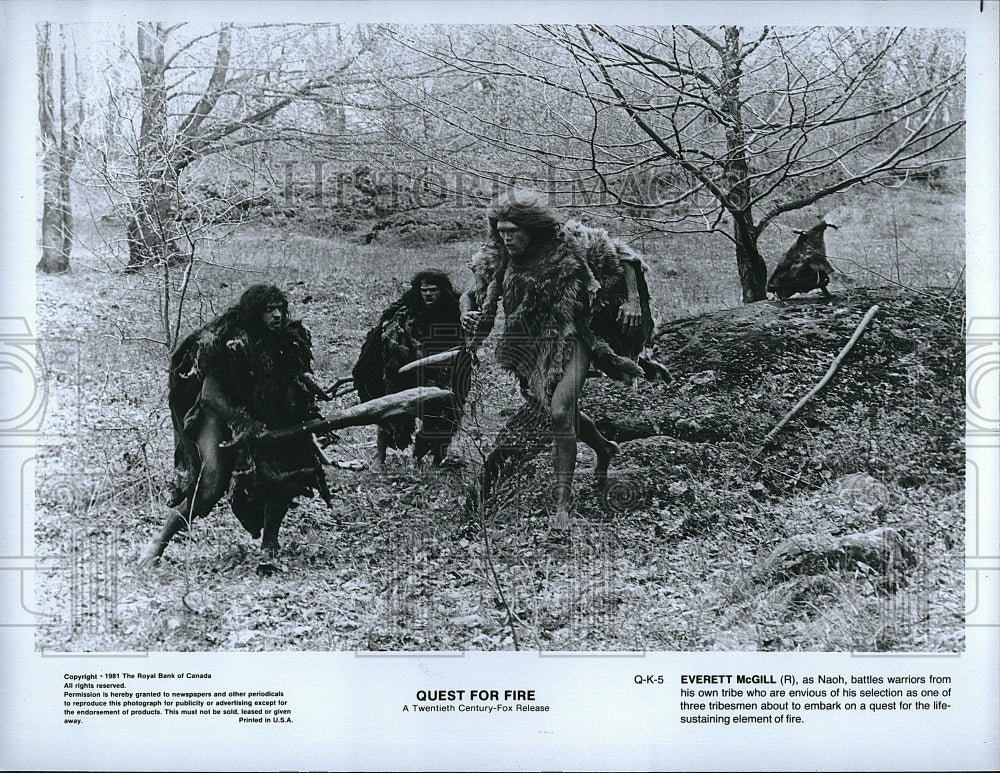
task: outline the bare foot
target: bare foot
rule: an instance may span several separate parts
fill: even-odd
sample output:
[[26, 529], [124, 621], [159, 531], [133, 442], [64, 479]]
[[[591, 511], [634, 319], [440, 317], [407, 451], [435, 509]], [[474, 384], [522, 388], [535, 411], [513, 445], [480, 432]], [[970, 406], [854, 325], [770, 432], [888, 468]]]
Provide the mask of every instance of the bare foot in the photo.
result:
[[562, 531], [567, 531], [570, 527], [570, 516], [569, 509], [565, 507], [559, 507], [550, 519], [550, 527], [555, 530]]
[[619, 445], [613, 441], [608, 441], [603, 452], [597, 452], [597, 463], [595, 469], [595, 478], [598, 488], [603, 490], [606, 486], [607, 482], [607, 474], [612, 460], [618, 453], [620, 449]]
[[158, 542], [154, 540], [147, 545], [143, 550], [138, 560], [138, 568], [143, 571], [149, 569], [159, 561], [163, 548]]
[[275, 560], [266, 557], [262, 562], [257, 565], [256, 572], [260, 577], [268, 577], [284, 570], [282, 566]]

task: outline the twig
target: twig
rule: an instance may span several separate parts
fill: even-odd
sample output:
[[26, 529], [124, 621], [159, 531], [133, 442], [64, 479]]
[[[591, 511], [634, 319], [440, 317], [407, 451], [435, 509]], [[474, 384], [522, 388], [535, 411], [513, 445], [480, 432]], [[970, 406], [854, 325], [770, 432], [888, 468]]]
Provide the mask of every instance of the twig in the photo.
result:
[[879, 309], [878, 304], [872, 306], [856, 328], [849, 341], [841, 350], [823, 377], [778, 423], [766, 436], [755, 453], [754, 457], [764, 450], [785, 425], [829, 382], [846, 356], [857, 342], [868, 325]]
[[[476, 513], [483, 536], [484, 550], [484, 555], [488, 569], [498, 596], [507, 613], [507, 624], [510, 630], [514, 649], [519, 652], [520, 646], [515, 622], [524, 625], [524, 621], [520, 620], [509, 604], [492, 557], [493, 550], [486, 518], [486, 489], [485, 482], [481, 482], [477, 487], [475, 502]], [[473, 446], [479, 454], [481, 461], [481, 469], [485, 470], [486, 461], [488, 456], [477, 441]]]
[[480, 492], [478, 499], [478, 513], [484, 541], [484, 555], [498, 595], [507, 613], [507, 621], [512, 637], [512, 642], [516, 651], [520, 649], [515, 623], [516, 616], [507, 600], [499, 577], [492, 559], [492, 548], [485, 516], [485, 501]]
[[344, 395], [353, 390], [353, 376], [339, 378], [329, 390], [326, 390], [326, 395], [331, 399]]

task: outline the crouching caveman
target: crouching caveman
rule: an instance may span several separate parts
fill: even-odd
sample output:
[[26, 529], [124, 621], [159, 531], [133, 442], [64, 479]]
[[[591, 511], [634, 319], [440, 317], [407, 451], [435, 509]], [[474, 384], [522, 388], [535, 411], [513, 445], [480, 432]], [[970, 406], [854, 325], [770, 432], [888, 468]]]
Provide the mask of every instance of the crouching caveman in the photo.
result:
[[330, 496], [322, 466], [323, 456], [311, 434], [267, 445], [255, 441], [260, 432], [319, 418], [317, 399], [328, 399], [312, 378], [311, 334], [300, 321], [289, 321], [287, 297], [278, 287], [258, 284], [246, 290], [236, 305], [183, 340], [171, 357], [169, 372], [169, 404], [174, 431], [177, 481], [166, 524], [140, 555], [141, 567], [157, 561], [173, 536], [210, 511], [227, 493], [232, 511], [247, 531], [261, 539], [264, 560], [258, 570], [265, 574], [273, 570], [279, 549], [278, 532], [284, 516], [296, 497], [318, 492], [329, 505]]
[[489, 234], [487, 243], [471, 260], [475, 286], [461, 296], [463, 326], [474, 347], [490, 333], [501, 300], [506, 322], [495, 353], [500, 364], [517, 376], [529, 407], [551, 418], [556, 503], [551, 525], [557, 529], [568, 529], [578, 438], [596, 451], [598, 484], [602, 486], [618, 446], [600, 433], [593, 420], [578, 408], [579, 397], [591, 366], [618, 380], [630, 382], [644, 375], [651, 379], [666, 377], [662, 364], [639, 357], [652, 338], [653, 324], [643, 261], [627, 245], [609, 236], [606, 231], [559, 219], [540, 194], [530, 191], [509, 191], [492, 202], [487, 211]]
[[[379, 423], [377, 434], [377, 449], [372, 467], [377, 471], [384, 470], [387, 448], [404, 449], [413, 441], [413, 457], [419, 461], [429, 453], [435, 467], [445, 462], [453, 438], [459, 427], [465, 400], [470, 389], [472, 361], [470, 353], [463, 348], [458, 295], [446, 273], [436, 270], [422, 270], [412, 278], [409, 289], [383, 312], [377, 324], [368, 332], [351, 375], [361, 403], [417, 386], [439, 387], [451, 390], [453, 397], [443, 404], [421, 409], [418, 416], [404, 415]], [[406, 371], [403, 366], [450, 350], [457, 350], [445, 364], [420, 366]], [[417, 417], [422, 424], [414, 439]]]
[[796, 230], [797, 238], [795, 243], [786, 253], [776, 266], [766, 285], [767, 292], [774, 293], [782, 301], [797, 293], [805, 294], [816, 288], [820, 289], [826, 299], [833, 297], [827, 289], [833, 269], [827, 258], [824, 233], [827, 228], [837, 229], [838, 226], [822, 221], [807, 231]]

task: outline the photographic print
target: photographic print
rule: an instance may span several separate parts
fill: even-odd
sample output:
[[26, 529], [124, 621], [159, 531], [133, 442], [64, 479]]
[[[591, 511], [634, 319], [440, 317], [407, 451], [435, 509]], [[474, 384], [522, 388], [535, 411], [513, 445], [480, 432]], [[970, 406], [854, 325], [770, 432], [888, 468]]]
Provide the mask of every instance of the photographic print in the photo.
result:
[[[114, 3], [12, 8], [4, 91], [14, 148], [5, 152], [7, 242], [5, 301], [4, 485], [12, 513], [4, 530], [5, 635], [28, 668], [5, 673], [14, 695], [33, 694], [30, 711], [87, 745], [142, 727], [155, 759], [189, 730], [196, 742], [174, 761], [181, 768], [230, 766], [248, 742], [260, 755], [236, 767], [557, 768], [988, 767], [996, 760], [996, 233], [996, 81], [995, 6], [947, 5], [809, 4], [623, 4], [621, 13], [586, 4], [313, 3], [280, 12], [269, 4], [137, 7]], [[142, 766], [139, 748], [86, 748], [87, 765]], [[895, 758], [884, 742], [896, 731], [921, 739]], [[837, 759], [842, 734], [859, 733], [859, 745]], [[758, 747], [780, 739], [780, 754], [764, 758]]]
[[[965, 161], [965, 40], [960, 30], [840, 27], [305, 24], [38, 24], [41, 232], [37, 309], [50, 403], [36, 479], [38, 552], [69, 557], [77, 571], [46, 574], [40, 599], [53, 620], [37, 633], [44, 649], [149, 650], [676, 650], [961, 651], [963, 646]], [[260, 438], [311, 421], [321, 427], [281, 441]], [[441, 404], [409, 388], [449, 389]], [[274, 331], [257, 318], [276, 305]]]

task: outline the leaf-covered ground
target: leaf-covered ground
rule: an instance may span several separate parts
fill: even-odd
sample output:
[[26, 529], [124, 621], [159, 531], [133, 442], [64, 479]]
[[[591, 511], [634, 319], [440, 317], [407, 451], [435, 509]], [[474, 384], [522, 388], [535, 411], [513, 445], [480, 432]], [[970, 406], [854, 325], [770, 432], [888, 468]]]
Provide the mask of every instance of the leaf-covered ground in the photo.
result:
[[[551, 650], [959, 650], [963, 647], [964, 387], [963, 297], [947, 290], [839, 290], [833, 303], [811, 298], [762, 303], [673, 320], [661, 326], [654, 352], [672, 371], [673, 383], [626, 386], [595, 377], [587, 383], [583, 405], [621, 445], [604, 495], [592, 487], [593, 453], [581, 445], [576, 483], [577, 515], [569, 540], [548, 529], [552, 476], [547, 452], [524, 463], [483, 509], [469, 505], [483, 457], [520, 402], [515, 382], [497, 369], [487, 342], [455, 453], [466, 465], [454, 471], [418, 467], [407, 454], [393, 454], [384, 475], [368, 470], [375, 433], [366, 428], [343, 431], [329, 448], [334, 508], [316, 499], [301, 501], [282, 525], [282, 571], [270, 577], [257, 576], [258, 549], [224, 504], [168, 547], [161, 565], [140, 574], [134, 559], [163, 522], [173, 443], [166, 408], [163, 286], [157, 274], [128, 275], [96, 266], [38, 280], [38, 306], [48, 404], [36, 466], [36, 544], [46, 568], [36, 586], [37, 604], [51, 621], [39, 631], [38, 646], [58, 650], [436, 650], [537, 648]], [[182, 333], [217, 314], [252, 281], [274, 281], [290, 293], [292, 309], [313, 330], [317, 375], [324, 384], [348, 373], [365, 331], [415, 269], [431, 264], [463, 277], [469, 244], [414, 249], [360, 246], [267, 228], [235, 232], [195, 271], [185, 303]], [[871, 532], [888, 527], [903, 538], [913, 560], [894, 566], [841, 552], [781, 574], [774, 558], [803, 535], [819, 543]], [[871, 304], [881, 310], [831, 383], [763, 450], [760, 443], [777, 421], [818, 381]], [[722, 272], [702, 259], [695, 279], [682, 274], [652, 288], [662, 304], [672, 285]]]
[[[830, 303], [811, 298], [760, 304], [676, 321], [663, 327], [653, 349], [675, 376], [671, 385], [642, 383], [636, 391], [602, 379], [590, 382], [583, 403], [605, 433], [622, 443], [607, 493], [584, 492], [579, 505], [582, 566], [588, 566], [586, 583], [601, 585], [601, 603], [612, 602], [616, 646], [626, 646], [625, 634], [650, 649], [950, 649], [962, 647], [964, 509], [964, 393], [963, 298], [949, 291], [914, 293], [884, 289], [846, 292]], [[905, 565], [886, 566], [876, 559], [891, 552], [888, 543], [866, 562], [840, 551], [821, 555], [799, 574], [775, 573], [772, 552], [800, 535], [828, 542], [889, 527], [913, 554]], [[867, 311], [880, 305], [872, 323], [830, 382], [766, 447], [761, 445], [771, 428], [820, 380]], [[514, 477], [510, 486], [523, 501], [540, 502], [551, 479], [546, 473]], [[587, 554], [596, 534], [601, 548]], [[595, 645], [607, 636], [590, 630]]]
[[[387, 473], [335, 468], [329, 473], [336, 506], [330, 511], [318, 500], [304, 501], [285, 519], [282, 572], [266, 579], [255, 574], [257, 548], [224, 506], [171, 545], [161, 565], [145, 575], [136, 572], [134, 557], [162, 520], [169, 441], [160, 368], [136, 369], [131, 358], [154, 345], [133, 341], [113, 363], [102, 349], [102, 370], [73, 368], [95, 340], [53, 342], [48, 369], [55, 385], [72, 382], [50, 418], [77, 432], [40, 452], [36, 534], [52, 568], [39, 587], [43, 607], [56, 617], [40, 634], [40, 646], [59, 649], [498, 649], [516, 646], [549, 649], [956, 649], [962, 646], [963, 451], [962, 301], [956, 296], [856, 290], [828, 304], [811, 300], [762, 304], [676, 321], [661, 330], [654, 350], [675, 376], [670, 385], [642, 383], [635, 389], [598, 378], [588, 381], [584, 406], [622, 446], [603, 496], [588, 481], [594, 457], [582, 447], [577, 479], [578, 517], [568, 540], [548, 530], [551, 470], [547, 453], [524, 465], [482, 512], [466, 507], [469, 490], [500, 423], [517, 401], [515, 388], [485, 357], [473, 394], [473, 407], [456, 449], [467, 465], [460, 471], [419, 468], [405, 455], [391, 456]], [[898, 528], [919, 558], [889, 589], [878, 569], [858, 562], [812, 575], [778, 579], [767, 575], [768, 554], [790, 536], [863, 533], [881, 525]], [[821, 377], [870, 304], [881, 311], [834, 379], [764, 451], [758, 447], [770, 428]], [[330, 451], [341, 464], [369, 458], [372, 433], [362, 429], [344, 433]]]

